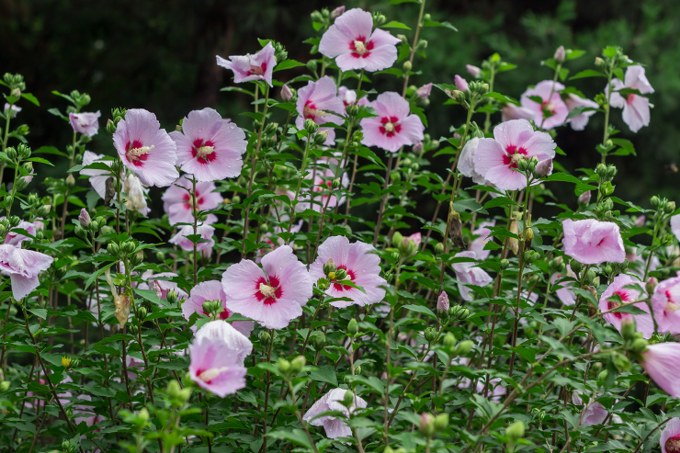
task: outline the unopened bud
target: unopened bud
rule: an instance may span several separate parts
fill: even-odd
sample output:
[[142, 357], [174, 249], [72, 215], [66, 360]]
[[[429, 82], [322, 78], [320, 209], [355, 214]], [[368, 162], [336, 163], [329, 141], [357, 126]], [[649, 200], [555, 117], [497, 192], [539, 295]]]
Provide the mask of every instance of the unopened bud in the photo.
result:
[[481, 70], [479, 67], [469, 64], [466, 65], [466, 70], [472, 77], [477, 78], [481, 75]]
[[408, 60], [403, 63], [403, 70], [408, 72], [412, 70], [412, 63]]
[[83, 228], [87, 228], [90, 224], [91, 222], [91, 218], [88, 212], [85, 208], [82, 208], [79, 215], [78, 219], [80, 224]]
[[554, 58], [558, 63], [562, 63], [565, 61], [566, 55], [566, 51], [564, 47], [563, 46], [559, 46], [556, 50], [554, 54]]
[[446, 312], [450, 309], [450, 304], [448, 294], [444, 291], [442, 291], [437, 298], [436, 309], [439, 312]]
[[462, 341], [456, 345], [455, 352], [457, 355], [464, 356], [470, 353], [474, 347], [474, 343], [470, 340], [466, 340]]
[[516, 421], [507, 427], [505, 432], [508, 437], [515, 440], [519, 439], [524, 437], [525, 431], [525, 427], [523, 421]]
[[286, 84], [285, 83], [281, 89], [281, 99], [284, 101], [289, 101], [293, 98], [294, 94], [291, 88]]
[[349, 407], [353, 405], [355, 398], [355, 396], [353, 392], [349, 390], [347, 390], [344, 395], [343, 400], [343, 405], [344, 405], [349, 408]]
[[586, 206], [590, 203], [591, 197], [591, 191], [590, 190], [583, 192], [578, 198], [578, 204], [582, 206]]
[[74, 176], [71, 174], [69, 174], [66, 178], [66, 180], [65, 181], [68, 186], [72, 186], [75, 185], [75, 181], [76, 183]]
[[352, 318], [348, 323], [347, 327], [347, 331], [348, 335], [353, 336], [355, 336], [358, 332], [358, 323], [356, 319]]
[[454, 83], [458, 90], [462, 91], [463, 92], [468, 92], [469, 90], [469, 86], [467, 82], [464, 78], [457, 74], [454, 77]]
[[452, 350], [456, 345], [457, 341], [455, 337], [452, 333], [448, 332], [450, 333], [446, 333], [443, 339], [443, 344], [447, 349]]
[[441, 431], [445, 430], [448, 426], [449, 422], [449, 415], [445, 413], [441, 414], [439, 414], [435, 417], [434, 422], [435, 430], [437, 431]]
[[282, 373], [286, 373], [290, 371], [291, 367], [291, 363], [287, 360], [284, 358], [279, 358], [277, 361], [277, 367], [278, 371]]
[[434, 418], [431, 414], [427, 413], [423, 413], [420, 417], [419, 422], [419, 429], [421, 433], [427, 437], [431, 437], [435, 431]]
[[341, 16], [345, 12], [346, 8], [344, 5], [342, 5], [333, 9], [330, 14], [331, 19], [335, 19]]
[[431, 343], [435, 341], [437, 339], [438, 333], [436, 329], [432, 327], [427, 327], [424, 332], [424, 336], [427, 341]]
[[296, 357], [290, 362], [291, 367], [291, 371], [295, 372], [299, 372], [302, 370], [306, 363], [306, 359], [304, 356], [300, 355]]

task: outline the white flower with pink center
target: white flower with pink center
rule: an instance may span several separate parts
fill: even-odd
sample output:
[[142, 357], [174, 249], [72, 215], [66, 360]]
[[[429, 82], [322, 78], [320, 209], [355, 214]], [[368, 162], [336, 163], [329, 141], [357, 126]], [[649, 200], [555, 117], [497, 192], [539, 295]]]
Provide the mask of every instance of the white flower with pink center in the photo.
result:
[[[219, 319], [224, 321], [230, 318], [232, 313], [226, 306], [227, 296], [220, 281], [216, 280], [211, 280], [200, 283], [191, 289], [189, 296], [182, 305], [182, 313], [185, 319], [189, 320], [192, 314], [196, 313], [202, 317], [209, 316], [205, 311], [204, 304], [210, 301], [216, 301], [221, 304], [222, 310], [219, 314]], [[253, 329], [253, 322], [247, 321], [237, 321], [231, 323], [233, 327], [244, 335], [249, 336]], [[192, 330], [197, 329], [193, 325]]]
[[[193, 211], [192, 182], [183, 175], [169, 187], [165, 192], [162, 197], [164, 209], [168, 216], [170, 225], [174, 225], [178, 223], [193, 223]], [[216, 209], [223, 201], [221, 194], [216, 191], [215, 183], [210, 182], [197, 182], [196, 187], [196, 211], [204, 211]]]
[[212, 181], [236, 177], [240, 175], [243, 165], [242, 156], [245, 152], [247, 144], [244, 131], [227, 119], [223, 119], [217, 111], [211, 108], [191, 111], [182, 122], [182, 132], [174, 131], [169, 134], [177, 145], [178, 164], [184, 172], [194, 175], [198, 181]]
[[561, 83], [545, 80], [535, 85], [536, 86], [525, 91], [520, 98], [521, 106], [529, 111], [533, 112], [533, 119], [537, 126], [543, 129], [551, 129], [562, 124], [566, 121], [569, 111], [568, 107], [561, 98], [561, 91], [565, 88]]
[[272, 87], [272, 78], [273, 70], [276, 65], [275, 50], [270, 41], [261, 50], [254, 54], [248, 54], [240, 56], [230, 56], [226, 59], [216, 55], [217, 65], [223, 67], [232, 71], [234, 75], [234, 83], [241, 83], [251, 81], [262, 80]]
[[680, 274], [678, 276], [662, 281], [656, 287], [652, 299], [652, 304], [655, 318], [658, 324], [660, 332], [676, 335], [680, 334]]
[[176, 145], [166, 131], [160, 128], [160, 124], [153, 113], [143, 109], [131, 109], [126, 112], [125, 118], [119, 121], [113, 137], [114, 145], [124, 165], [135, 173], [145, 185], [163, 187], [170, 185], [180, 176], [175, 166], [177, 158]]
[[189, 348], [190, 360], [189, 372], [192, 380], [201, 387], [221, 397], [234, 393], [245, 386], [245, 378], [247, 371], [244, 365], [244, 360], [252, 351], [252, 344], [249, 339], [229, 324], [219, 319], [205, 324], [196, 334], [194, 340]]
[[[345, 171], [341, 170], [342, 173], [339, 179], [339, 184], [334, 184], [336, 176], [336, 165], [326, 166], [327, 167], [317, 166], [316, 168], [308, 170], [305, 179], [309, 180], [313, 179], [312, 187], [303, 191], [300, 196], [300, 200], [296, 207], [296, 211], [303, 211], [309, 209], [320, 212], [326, 209], [332, 209], [345, 203], [345, 198], [343, 191], [349, 186], [349, 179]], [[327, 164], [323, 161], [318, 162], [322, 164]]]
[[474, 169], [478, 174], [501, 190], [518, 190], [527, 187], [527, 177], [517, 169], [520, 160], [535, 157], [541, 162], [554, 159], [556, 145], [551, 136], [544, 132], [534, 131], [530, 123], [526, 120], [519, 119], [504, 122], [494, 127], [494, 139], [486, 138], [480, 139], [474, 155], [475, 160]]
[[371, 13], [356, 8], [347, 11], [335, 20], [334, 24], [323, 34], [319, 46], [319, 52], [330, 58], [335, 58], [336, 63], [342, 71], [361, 69], [372, 72], [392, 67], [397, 58], [397, 50], [396, 45], [400, 41], [388, 32], [380, 29], [373, 30], [373, 21]]
[[[646, 294], [643, 288], [643, 283], [635, 277], [623, 274], [617, 276], [603, 293], [599, 301], [599, 308], [603, 315], [604, 319], [611, 324], [620, 332], [625, 322], [635, 322], [636, 328], [646, 339], [650, 338], [654, 332], [654, 323], [650, 314], [648, 304], [643, 300], [646, 299]], [[611, 311], [628, 304], [631, 304], [644, 312], [636, 315], [622, 311]]]
[[[360, 242], [351, 243], [345, 236], [333, 236], [328, 238], [319, 246], [317, 259], [310, 265], [310, 274], [314, 281], [325, 277], [332, 281], [326, 293], [330, 298], [339, 299], [330, 303], [334, 306], [340, 308], [352, 305], [365, 306], [382, 302], [385, 296], [386, 280], [380, 276], [380, 259], [373, 246]], [[348, 280], [362, 289], [341, 283], [324, 272], [324, 265], [331, 263], [335, 269], [344, 271], [346, 278], [340, 281]]]
[[[650, 119], [650, 106], [649, 99], [642, 95], [654, 93], [654, 90], [646, 77], [644, 68], [638, 65], [628, 66], [625, 74], [624, 81], [617, 79], [612, 80], [611, 85], [612, 92], [610, 98], [610, 103], [612, 107], [623, 109], [622, 117], [632, 132], [636, 132], [643, 127], [649, 125]], [[625, 94], [618, 93], [624, 89], [628, 89], [638, 91]]]
[[417, 144], [423, 140], [424, 125], [418, 116], [410, 113], [409, 102], [396, 92], [386, 92], [381, 94], [370, 105], [375, 110], [377, 117], [363, 118], [360, 123], [363, 133], [362, 143], [367, 146], [375, 146], [394, 153], [404, 146]]
[[[337, 87], [332, 78], [325, 76], [314, 82], [310, 82], [304, 87], [299, 90], [296, 105], [298, 116], [296, 119], [296, 128], [303, 129], [305, 120], [311, 120], [320, 125], [328, 123], [333, 123], [339, 125], [343, 124], [343, 119], [342, 117], [345, 113], [345, 107], [341, 98], [339, 97]], [[325, 145], [333, 145], [335, 138], [335, 132], [333, 128], [323, 127], [318, 131], [326, 135]]]
[[293, 320], [302, 315], [302, 308], [313, 295], [313, 282], [303, 263], [295, 256], [291, 247], [286, 245], [278, 248], [261, 258], [261, 267], [252, 261], [245, 259], [238, 263], [232, 265], [223, 273], [222, 284], [227, 297], [226, 308], [254, 320], [269, 329], [283, 329]]

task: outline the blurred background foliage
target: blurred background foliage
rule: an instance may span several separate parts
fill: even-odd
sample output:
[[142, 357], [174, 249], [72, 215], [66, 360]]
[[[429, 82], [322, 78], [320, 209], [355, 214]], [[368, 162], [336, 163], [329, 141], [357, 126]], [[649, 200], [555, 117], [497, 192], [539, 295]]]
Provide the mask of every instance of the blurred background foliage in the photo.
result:
[[[291, 57], [305, 62], [309, 57], [309, 46], [302, 42], [313, 32], [309, 15], [314, 9], [335, 7], [340, 4], [313, 0], [269, 0], [243, 1], [223, 0], [105, 1], [61, 0], [0, 0], [0, 71], [24, 73], [29, 89], [42, 101], [43, 109], [26, 104], [20, 118], [32, 127], [32, 146], [62, 145], [70, 141], [70, 130], [44, 108], [64, 107], [51, 90], [66, 92], [76, 89], [92, 94], [91, 110], [101, 110], [104, 118], [113, 106], [144, 107], [156, 113], [164, 126], [170, 128], [192, 108], [215, 106], [243, 126], [250, 120], [238, 114], [249, 108], [240, 94], [219, 92], [220, 87], [231, 84], [231, 74], [215, 65], [215, 55], [241, 54], [258, 50], [257, 38], [273, 38], [285, 44]], [[593, 65], [593, 60], [605, 45], [620, 45], [630, 57], [646, 66], [648, 77], [657, 92], [651, 98], [653, 106], [651, 126], [631, 135], [616, 110], [614, 122], [635, 145], [639, 158], [611, 158], [619, 167], [618, 196], [643, 204], [653, 192], [677, 199], [678, 190], [680, 91], [680, 8], [675, 0], [650, 0], [639, 2], [624, 0], [429, 0], [427, 9], [434, 19], [448, 21], [458, 27], [458, 33], [443, 28], [425, 29], [423, 37], [430, 42], [424, 54], [417, 59], [415, 69], [423, 72], [411, 80], [418, 85], [430, 82], [450, 82], [456, 72], [465, 75], [464, 64], [477, 64], [496, 51], [507, 61], [518, 65], [518, 69], [500, 75], [496, 89], [517, 99], [527, 86], [552, 77], [551, 71], [539, 63], [552, 55], [558, 45], [586, 50], [586, 56], [570, 64], [572, 73]], [[583, 133], [559, 128], [557, 142], [569, 155], [560, 161], [569, 168], [592, 167], [599, 160], [593, 148], [601, 139], [602, 118], [596, 118]], [[427, 113], [432, 137], [448, 134], [449, 124], [461, 122], [460, 109], [442, 106], [443, 94], [435, 91]], [[417, 15], [417, 5], [385, 1], [347, 1], [346, 6], [384, 12], [388, 19], [413, 24]], [[591, 98], [604, 87], [602, 79], [582, 79], [573, 84]], [[93, 147], [96, 152], [112, 153], [112, 146], [106, 134], [100, 134]], [[296, 76], [295, 71], [286, 71], [284, 77]]]

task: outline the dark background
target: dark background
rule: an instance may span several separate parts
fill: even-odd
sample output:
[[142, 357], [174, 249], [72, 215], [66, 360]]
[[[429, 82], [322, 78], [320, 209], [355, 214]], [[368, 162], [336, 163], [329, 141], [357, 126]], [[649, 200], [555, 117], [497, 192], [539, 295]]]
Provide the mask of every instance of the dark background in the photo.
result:
[[[232, 82], [230, 73], [215, 65], [215, 55], [241, 54], [258, 50], [257, 38], [274, 38], [286, 45], [290, 58], [307, 61], [310, 47], [302, 42], [313, 33], [309, 13], [321, 7], [335, 8], [340, 3], [306, 0], [277, 1], [189, 0], [142, 1], [0, 0], [0, 71], [23, 73], [29, 89], [43, 102], [41, 110], [24, 102], [21, 120], [32, 126], [31, 145], [63, 145], [70, 140], [70, 131], [45, 109], [51, 107], [64, 107], [63, 102], [49, 92], [54, 89], [64, 92], [76, 89], [90, 93], [93, 99], [90, 110], [100, 110], [105, 118], [112, 107], [143, 107], [155, 112], [166, 127], [171, 127], [192, 108], [215, 106], [244, 126], [249, 120], [237, 114], [246, 109], [246, 99], [237, 94], [218, 91]], [[615, 110], [613, 123], [636, 144], [638, 158], [611, 158], [619, 167], [617, 195], [640, 203], [656, 192], [677, 199], [680, 134], [678, 115], [680, 111], [680, 9], [675, 1], [573, 0], [554, 1], [482, 0], [451, 1], [429, 0], [427, 9], [435, 20], [448, 20], [460, 30], [456, 33], [442, 28], [424, 30], [423, 37], [429, 41], [426, 60], [418, 59], [415, 66], [423, 72], [412, 79], [413, 83], [450, 82], [455, 73], [464, 74], [465, 63], [478, 64], [495, 50], [520, 68], [502, 75], [497, 81], [497, 90], [517, 98], [528, 85], [551, 77], [551, 70], [541, 67], [540, 61], [552, 55], [558, 45], [586, 50], [588, 55], [570, 65], [574, 72], [590, 65], [605, 45], [621, 45], [631, 58], [647, 66], [648, 78], [655, 89], [651, 126], [634, 136], [621, 121], [620, 110]], [[598, 160], [593, 147], [601, 138], [602, 119], [597, 117], [583, 133], [560, 128], [557, 142], [569, 155], [559, 160], [569, 168], [592, 167]], [[427, 112], [430, 123], [429, 132], [434, 137], [446, 134], [450, 124], [460, 121], [460, 109], [442, 106], [442, 94], [436, 93]], [[389, 19], [414, 24], [417, 14], [417, 4], [392, 5], [385, 1], [347, 1], [347, 6], [382, 11]], [[591, 98], [602, 89], [603, 79], [582, 79], [573, 83]], [[112, 153], [110, 138], [101, 133], [92, 147], [97, 152]], [[386, 78], [379, 88], [396, 88], [397, 82]], [[282, 77], [294, 77], [295, 71], [287, 71]]]

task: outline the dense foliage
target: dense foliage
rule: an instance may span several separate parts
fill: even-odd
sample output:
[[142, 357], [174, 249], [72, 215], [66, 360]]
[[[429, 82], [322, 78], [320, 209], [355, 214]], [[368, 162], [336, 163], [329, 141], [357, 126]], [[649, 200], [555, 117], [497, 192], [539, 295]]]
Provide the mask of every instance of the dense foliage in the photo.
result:
[[[234, 77], [220, 95], [235, 102], [247, 100], [248, 110], [229, 120], [210, 107], [190, 111], [165, 131], [154, 114], [142, 108], [117, 108], [106, 114], [90, 111], [91, 96], [75, 91], [37, 100], [19, 74], [4, 74], [0, 174], [0, 296], [1, 374], [0, 389], [0, 444], [12, 451], [404, 451], [646, 451], [660, 446], [666, 453], [680, 452], [680, 345], [675, 338], [680, 332], [680, 213], [671, 199], [654, 195], [642, 207], [618, 196], [617, 162], [637, 159], [634, 146], [613, 123], [634, 133], [650, 125], [652, 87], [643, 66], [629, 58], [621, 47], [607, 46], [597, 55], [561, 46], [534, 66], [521, 68], [536, 77], [521, 95], [496, 90], [518, 67], [495, 52], [479, 63], [459, 68], [455, 79], [427, 78], [427, 54], [457, 29], [415, 0], [402, 2], [399, 20], [358, 9], [319, 10], [311, 15], [314, 34], [305, 41], [314, 57], [306, 62], [291, 58], [282, 43], [262, 38], [251, 55], [217, 56], [217, 66]], [[69, 143], [33, 147], [21, 108], [47, 105], [73, 137]], [[596, 125], [599, 141], [591, 151], [560, 146], [558, 131], [570, 128], [577, 134]], [[446, 99], [439, 108], [455, 119], [442, 137], [427, 133], [431, 99]], [[587, 165], [571, 171], [573, 154], [587, 154]], [[42, 174], [65, 163], [68, 171], [56, 177]]]

